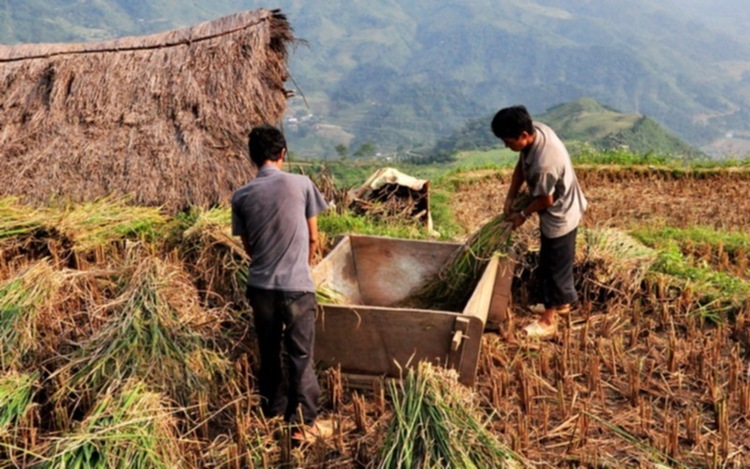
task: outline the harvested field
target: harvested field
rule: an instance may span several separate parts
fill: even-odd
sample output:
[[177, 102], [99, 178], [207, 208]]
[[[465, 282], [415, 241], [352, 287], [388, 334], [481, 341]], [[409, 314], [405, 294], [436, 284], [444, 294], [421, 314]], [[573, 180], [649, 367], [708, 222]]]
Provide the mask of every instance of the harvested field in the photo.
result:
[[[750, 434], [748, 407], [750, 380], [748, 318], [750, 307], [747, 294], [738, 296], [734, 306], [722, 310], [718, 315], [706, 314], [699, 281], [676, 282], [670, 275], [652, 272], [628, 295], [608, 294], [606, 303], [599, 302], [602, 293], [586, 287], [597, 283], [593, 265], [586, 266], [580, 253], [577, 268], [579, 291], [585, 293], [580, 307], [565, 318], [560, 337], [553, 342], [530, 344], [507, 332], [504, 336], [486, 335], [477, 389], [497, 416], [493, 428], [510, 438], [512, 448], [536, 464], [618, 467], [623, 466], [744, 467], [749, 464]], [[616, 228], [623, 231], [649, 232], [658, 248], [666, 240], [677, 245], [687, 264], [747, 281], [746, 234], [750, 225], [750, 175], [747, 171], [671, 172], [662, 169], [580, 168], [577, 172], [591, 205], [583, 226], [588, 229]], [[466, 182], [456, 183], [455, 214], [463, 226], [476, 226], [502, 206], [510, 173], [484, 171], [477, 175], [462, 174]], [[535, 285], [533, 275], [536, 222], [525, 225], [518, 237], [531, 247], [523, 257], [514, 288], [514, 321], [517, 329], [533, 316], [524, 307], [533, 302]], [[614, 249], [609, 266], [616, 264], [618, 252]]]
[[[257, 364], [250, 314], [242, 296], [244, 254], [229, 233], [228, 209], [199, 210], [173, 217], [108, 199], [87, 206], [30, 210], [15, 199], [0, 199], [0, 333], [4, 337], [0, 375], [0, 466], [67, 465], [77, 461], [93, 467], [107, 467], [122, 459], [141, 461], [142, 467], [399, 467], [399, 461], [437, 461], [443, 456], [485, 465], [627, 467], [747, 467], [750, 463], [750, 310], [747, 267], [750, 179], [747, 172], [729, 171], [695, 174], [662, 170], [595, 167], [578, 170], [591, 206], [579, 244], [577, 271], [582, 304], [563, 320], [557, 340], [529, 343], [514, 334], [531, 316], [526, 307], [535, 301], [535, 223], [528, 223], [516, 237], [521, 248], [514, 286], [511, 324], [498, 334], [485, 333], [475, 389], [462, 388], [448, 372], [409, 377], [403, 386], [377, 381], [368, 388], [351, 388], [338, 370], [320, 370], [322, 417], [331, 423], [334, 437], [295, 446], [282, 422], [260, 417], [253, 372]], [[507, 187], [508, 173], [486, 170], [455, 175], [446, 183], [455, 188], [452, 209], [468, 234], [499, 213]], [[471, 454], [472, 445], [450, 445], [450, 435], [457, 431], [469, 442], [486, 442], [483, 454]], [[420, 427], [408, 426], [418, 414]]]
[[[717, 229], [732, 231], [744, 231], [750, 226], [750, 170], [678, 170], [591, 167], [577, 169], [577, 175], [590, 203], [590, 208], [584, 220], [584, 226], [628, 228], [643, 225], [656, 225], [680, 228], [695, 226], [707, 226]], [[475, 174], [469, 173], [460, 175], [465, 182], [456, 182], [458, 189], [455, 200], [454, 213], [460, 224], [465, 227], [477, 226], [483, 220], [495, 215], [501, 209], [510, 179], [511, 171], [491, 171], [483, 170]]]

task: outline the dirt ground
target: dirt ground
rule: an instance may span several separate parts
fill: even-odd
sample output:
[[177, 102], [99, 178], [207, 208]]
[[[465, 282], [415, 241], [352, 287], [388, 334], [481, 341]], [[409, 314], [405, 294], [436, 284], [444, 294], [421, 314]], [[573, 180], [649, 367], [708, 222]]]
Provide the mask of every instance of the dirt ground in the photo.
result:
[[[665, 285], [653, 280], [638, 295], [615, 297], [603, 305], [584, 297], [579, 307], [563, 319], [557, 340], [531, 344], [514, 333], [533, 317], [519, 298], [528, 297], [521, 282], [514, 284], [513, 324], [501, 334], [485, 334], [476, 389], [495, 413], [492, 424], [513, 449], [526, 456], [535, 465], [609, 467], [668, 465], [694, 467], [747, 467], [750, 463], [750, 367], [747, 319], [750, 314], [747, 304], [735, 319], [720, 325], [711, 324], [694, 311], [694, 301], [689, 292], [674, 293]], [[582, 168], [577, 173], [590, 204], [583, 226], [628, 229], [645, 226], [702, 227], [745, 232], [750, 228], [750, 174], [740, 171], [689, 174], [651, 169]], [[455, 216], [464, 227], [477, 227], [501, 211], [511, 173], [481, 171], [463, 175], [453, 202]], [[533, 243], [537, 221], [525, 224], [518, 236]]]
[[[600, 168], [577, 169], [577, 175], [590, 205], [583, 222], [583, 226], [594, 227], [612, 227], [626, 229], [636, 226], [670, 226], [680, 228], [691, 226], [705, 226], [717, 229], [744, 231], [750, 227], [750, 171], [721, 171], [717, 173], [697, 174], [675, 173], [650, 169], [634, 170]], [[510, 171], [501, 172], [484, 170], [474, 173], [464, 174], [453, 202], [453, 212], [458, 222], [465, 227], [474, 227], [501, 212], [511, 175]]]

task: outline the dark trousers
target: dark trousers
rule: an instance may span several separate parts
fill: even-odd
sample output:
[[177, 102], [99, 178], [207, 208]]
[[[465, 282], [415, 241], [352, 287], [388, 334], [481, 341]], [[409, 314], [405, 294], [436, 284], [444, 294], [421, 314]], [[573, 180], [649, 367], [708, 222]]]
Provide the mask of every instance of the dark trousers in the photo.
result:
[[578, 299], [574, 283], [573, 270], [575, 259], [577, 228], [562, 237], [554, 238], [548, 238], [541, 234], [540, 263], [539, 267], [540, 271], [544, 304], [546, 308], [554, 308], [564, 305], [575, 303]]
[[[313, 367], [313, 351], [315, 336], [315, 317], [317, 306], [315, 294], [310, 292], [288, 292], [247, 287], [247, 296], [253, 309], [254, 321], [260, 352], [259, 390], [262, 400], [262, 409], [266, 417], [283, 415], [285, 420], [291, 423], [300, 423], [298, 408], [301, 407], [302, 421], [307, 424], [312, 424], [317, 416], [320, 389]], [[286, 353], [282, 370], [282, 340]]]

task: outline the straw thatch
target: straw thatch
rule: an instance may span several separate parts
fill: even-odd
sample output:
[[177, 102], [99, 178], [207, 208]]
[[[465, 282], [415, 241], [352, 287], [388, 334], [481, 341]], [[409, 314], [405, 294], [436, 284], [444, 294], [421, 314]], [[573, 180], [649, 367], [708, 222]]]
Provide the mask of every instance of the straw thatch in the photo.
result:
[[246, 135], [254, 125], [278, 122], [286, 107], [287, 47], [295, 40], [286, 17], [278, 11], [258, 10], [240, 13], [185, 29], [142, 37], [125, 38], [107, 42], [82, 44], [27, 44], [10, 47], [0, 45], [0, 195], [16, 195], [25, 202], [41, 205], [53, 199], [83, 201], [109, 195], [131, 195], [134, 203], [165, 206], [175, 211], [190, 205], [209, 205], [228, 200], [233, 190], [250, 180], [255, 172], [246, 156]]

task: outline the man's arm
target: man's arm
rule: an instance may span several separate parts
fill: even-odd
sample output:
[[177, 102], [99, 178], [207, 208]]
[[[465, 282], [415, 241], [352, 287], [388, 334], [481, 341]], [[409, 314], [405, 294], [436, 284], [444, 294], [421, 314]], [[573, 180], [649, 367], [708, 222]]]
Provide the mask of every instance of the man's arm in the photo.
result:
[[240, 235], [242, 243], [243, 246], [248, 257], [252, 258], [252, 251], [250, 243], [248, 238], [247, 235]]
[[512, 213], [512, 207], [516, 197], [518, 194], [524, 182], [524, 180], [520, 157], [515, 167], [504, 205], [504, 212], [506, 216], [510, 216]]
[[550, 207], [554, 204], [554, 200], [553, 195], [542, 195], [534, 198], [531, 203], [522, 210], [511, 215], [508, 220], [512, 223], [513, 230], [522, 225], [534, 212], [538, 212]]
[[314, 258], [317, 253], [318, 247], [318, 231], [317, 218], [318, 217], [314, 216], [307, 219], [308, 230], [309, 236], [309, 256], [308, 261], [310, 265], [312, 265]]

